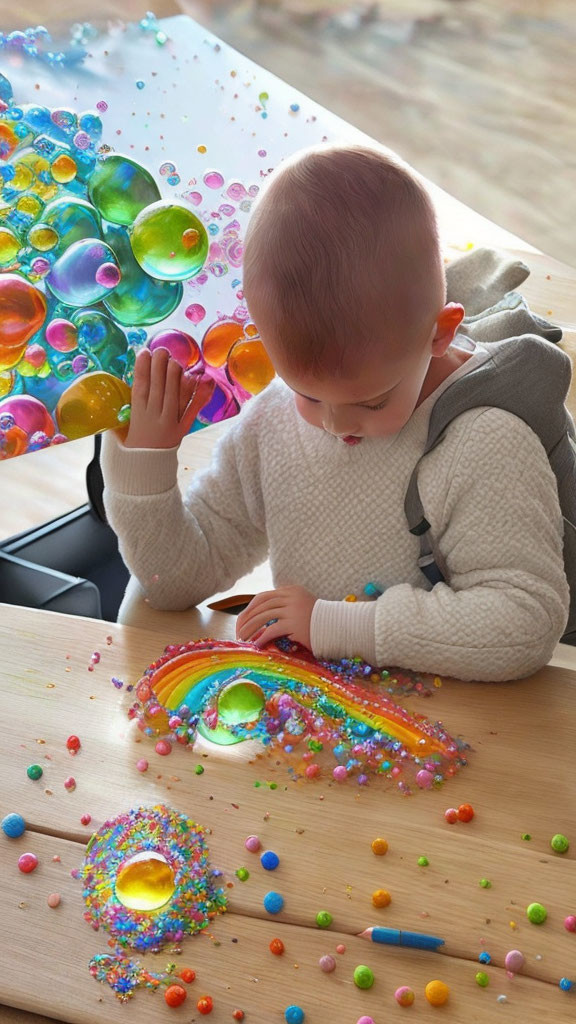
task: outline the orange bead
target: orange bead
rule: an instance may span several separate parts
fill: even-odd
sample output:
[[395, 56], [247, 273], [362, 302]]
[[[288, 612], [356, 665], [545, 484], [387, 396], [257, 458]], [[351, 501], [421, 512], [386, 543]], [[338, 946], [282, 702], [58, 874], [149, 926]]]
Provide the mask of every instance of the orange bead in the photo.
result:
[[467, 822], [471, 821], [474, 816], [474, 811], [473, 807], [469, 804], [463, 804], [458, 807], [457, 815], [458, 813], [458, 819], [463, 822]]
[[279, 956], [283, 954], [285, 950], [285, 946], [281, 939], [275, 938], [270, 942], [269, 947], [270, 951], [275, 955]]
[[448, 808], [444, 813], [445, 820], [450, 824], [455, 824], [458, 819], [458, 811], [454, 808]]
[[390, 904], [391, 900], [391, 896], [389, 892], [385, 890], [380, 889], [375, 891], [372, 895], [372, 902], [375, 907], [379, 908], [386, 907]]
[[386, 839], [380, 837], [373, 840], [371, 846], [372, 850], [375, 855], [385, 855], [388, 851], [389, 845]]
[[181, 980], [188, 984], [193, 982], [196, 976], [194, 970], [190, 968], [184, 968], [179, 972], [179, 976]]
[[213, 999], [209, 996], [204, 996], [198, 1000], [197, 1007], [198, 1010], [201, 1014], [206, 1015], [211, 1013], [213, 1009]]
[[167, 988], [164, 994], [165, 1000], [168, 1006], [173, 1007], [178, 1007], [186, 1000], [187, 996], [186, 990], [181, 985], [173, 984]]

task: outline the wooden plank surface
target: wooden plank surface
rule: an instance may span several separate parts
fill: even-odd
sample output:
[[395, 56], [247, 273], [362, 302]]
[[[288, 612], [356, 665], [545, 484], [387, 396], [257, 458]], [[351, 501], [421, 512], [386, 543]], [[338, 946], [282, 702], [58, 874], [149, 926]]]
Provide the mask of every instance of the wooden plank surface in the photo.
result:
[[[576, 674], [568, 668], [547, 668], [528, 681], [494, 685], [445, 682], [430, 699], [405, 701], [472, 743], [468, 766], [440, 790], [404, 798], [384, 780], [368, 787], [335, 784], [329, 776], [316, 783], [293, 784], [284, 764], [265, 758], [231, 760], [229, 750], [203, 756], [179, 747], [167, 759], [156, 755], [150, 742], [137, 737], [125, 715], [131, 696], [112, 687], [111, 675], [133, 684], [166, 643], [183, 637], [144, 632], [101, 622], [1, 606], [0, 611], [0, 688], [5, 727], [0, 759], [2, 814], [16, 809], [25, 815], [30, 830], [17, 842], [0, 837], [1, 887], [11, 953], [0, 969], [0, 1001], [82, 1024], [135, 1013], [140, 1021], [163, 1019], [164, 1007], [146, 993], [137, 994], [132, 1007], [117, 1007], [111, 994], [91, 981], [86, 967], [90, 954], [107, 948], [82, 919], [79, 884], [67, 872], [81, 862], [83, 841], [107, 818], [136, 805], [164, 801], [211, 829], [210, 856], [230, 882], [230, 913], [213, 928], [219, 935], [241, 934], [252, 951], [247, 960], [225, 957], [216, 971], [215, 951], [202, 939], [190, 940], [195, 963], [206, 963], [212, 993], [223, 1004], [212, 1020], [228, 1020], [233, 1007], [223, 999], [222, 980], [225, 976], [252, 1021], [282, 1020], [282, 1006], [297, 1001], [307, 1010], [307, 1020], [347, 1024], [376, 1005], [350, 985], [350, 972], [325, 979], [315, 964], [319, 955], [333, 948], [339, 934], [355, 951], [349, 961], [373, 963], [371, 946], [352, 936], [371, 923], [431, 932], [447, 939], [443, 952], [432, 957], [400, 951], [375, 950], [384, 995], [374, 1020], [396, 1012], [392, 989], [401, 983], [418, 987], [418, 1014], [430, 1013], [421, 991], [426, 981], [438, 975], [455, 988], [450, 1020], [492, 1021], [499, 990], [510, 997], [506, 1013], [511, 1020], [539, 1020], [545, 1004], [559, 1022], [573, 1009], [573, 998], [556, 989], [560, 976], [574, 976], [574, 939], [563, 927], [564, 916], [574, 912], [575, 846], [563, 858], [552, 853], [548, 840], [556, 831], [569, 834], [576, 816], [572, 761], [576, 700]], [[263, 948], [278, 931], [297, 936], [298, 975], [261, 957], [256, 938]], [[256, 857], [244, 851], [244, 838], [253, 832], [279, 854], [282, 863], [273, 875], [263, 871]], [[234, 618], [196, 612], [196, 635], [232, 636]], [[472, 823], [451, 828], [442, 819], [445, 806], [472, 802], [477, 813]], [[513, 947], [526, 954], [525, 978], [510, 982], [503, 970], [504, 955]], [[491, 952], [493, 981], [488, 991], [480, 990], [473, 980], [482, 948]], [[262, 895], [272, 887], [283, 893], [287, 904], [279, 919], [271, 920], [262, 908]], [[27, 848], [37, 853], [42, 864], [32, 876], [22, 876], [16, 869], [17, 855]], [[550, 916], [540, 928], [526, 921], [525, 906], [536, 899], [546, 905]], [[318, 909], [329, 909], [335, 919], [330, 936], [318, 933], [313, 920]], [[393, 894], [390, 907], [376, 912], [371, 906], [371, 893], [385, 887]], [[391, 846], [386, 858], [375, 858], [369, 846], [375, 835], [385, 835]], [[81, 736], [83, 750], [73, 759], [64, 744], [71, 732]], [[51, 890], [63, 893], [63, 907], [51, 912], [44, 901]], [[45, 773], [38, 783], [25, 777], [28, 763], [41, 763]], [[251, 879], [239, 884], [233, 872], [245, 864]], [[143, 776], [134, 765], [144, 755], [151, 764]], [[268, 979], [266, 984], [246, 981], [246, 970]], [[63, 862], [56, 865], [47, 854], [55, 843]], [[72, 773], [77, 789], [69, 794], [62, 783]], [[89, 673], [91, 653], [100, 651], [101, 662]], [[79, 824], [84, 811], [93, 815], [90, 829]], [[421, 853], [431, 862], [425, 870], [416, 865]], [[482, 876], [493, 882], [489, 890], [478, 886]], [[206, 771], [198, 777], [193, 769], [201, 761]], [[197, 961], [196, 949], [210, 954]]]

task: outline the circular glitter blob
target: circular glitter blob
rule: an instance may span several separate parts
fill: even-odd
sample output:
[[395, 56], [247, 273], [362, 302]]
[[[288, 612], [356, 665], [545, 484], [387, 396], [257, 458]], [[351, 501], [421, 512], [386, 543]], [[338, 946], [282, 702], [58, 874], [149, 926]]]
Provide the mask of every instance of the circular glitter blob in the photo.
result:
[[202, 305], [193, 303], [186, 307], [185, 311], [185, 315], [188, 320], [195, 325], [199, 324], [206, 316], [206, 310]]
[[368, 989], [372, 987], [375, 979], [372, 971], [367, 965], [358, 965], [354, 971], [353, 979], [356, 986], [361, 989]]
[[434, 1006], [440, 1006], [445, 1004], [449, 997], [449, 987], [443, 982], [439, 980], [433, 980], [428, 983], [425, 988], [425, 994], [429, 1003]]
[[37, 857], [34, 853], [26, 852], [21, 855], [18, 860], [18, 868], [23, 873], [32, 873], [37, 867], [39, 862]]
[[567, 852], [570, 846], [569, 841], [565, 835], [561, 834], [555, 834], [550, 841], [550, 846], [556, 853], [563, 854]]
[[505, 961], [505, 966], [507, 970], [513, 973], [518, 973], [523, 967], [525, 963], [525, 958], [521, 951], [517, 950], [511, 950], [506, 954]]
[[[140, 950], [158, 951], [165, 943], [205, 928], [213, 916], [225, 909], [225, 897], [222, 889], [217, 888], [208, 861], [204, 829], [186, 817], [162, 805], [149, 808], [137, 808], [105, 823], [91, 838], [82, 871], [86, 909], [85, 918], [95, 927], [104, 927], [120, 945]], [[136, 891], [144, 899], [154, 900], [154, 892], [157, 887], [156, 899], [167, 894], [169, 887], [173, 885], [172, 895], [153, 913], [126, 905], [119, 897], [118, 888], [120, 882], [120, 895], [132, 901]]]
[[534, 902], [529, 905], [526, 910], [526, 914], [530, 922], [538, 925], [544, 923], [547, 917], [547, 912], [544, 906], [540, 903]]
[[389, 845], [386, 839], [380, 837], [373, 840], [371, 844], [372, 852], [376, 855], [380, 856], [385, 855], [388, 851]]
[[333, 956], [329, 954], [324, 954], [319, 960], [319, 965], [322, 971], [326, 973], [330, 973], [334, 971], [336, 967], [336, 962]]
[[19, 838], [24, 832], [26, 828], [25, 820], [20, 814], [13, 812], [4, 817], [2, 820], [1, 825], [2, 830], [8, 838]]
[[[208, 254], [208, 236], [203, 224], [188, 208], [166, 201], [160, 201], [148, 206], [137, 216], [131, 228], [130, 238], [133, 254], [141, 268], [152, 277], [168, 281], [179, 281], [194, 277], [202, 268]], [[189, 244], [183, 240], [184, 232], [194, 229], [198, 236], [195, 244]]]
[[413, 1004], [415, 997], [413, 990], [407, 986], [401, 986], [394, 992], [394, 997], [400, 1006], [404, 1007], [408, 1007]]

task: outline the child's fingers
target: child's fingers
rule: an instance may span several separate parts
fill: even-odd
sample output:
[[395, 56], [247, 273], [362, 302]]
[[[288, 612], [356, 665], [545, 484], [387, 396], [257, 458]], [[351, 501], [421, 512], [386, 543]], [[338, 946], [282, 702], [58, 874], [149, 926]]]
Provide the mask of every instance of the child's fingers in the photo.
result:
[[175, 423], [179, 417], [179, 404], [182, 373], [182, 368], [179, 362], [175, 358], [170, 358], [166, 367], [165, 385], [163, 398], [162, 415]]
[[135, 407], [145, 407], [148, 400], [150, 384], [151, 358], [151, 352], [147, 349], [142, 349], [138, 354], [135, 361], [131, 403], [133, 411]]
[[166, 384], [166, 378], [170, 355], [167, 349], [159, 348], [152, 353], [151, 361], [150, 384], [148, 400], [149, 411], [153, 417], [160, 418], [164, 403], [164, 396]]
[[206, 377], [199, 380], [189, 400], [181, 419], [181, 423], [184, 435], [188, 433], [193, 423], [201, 409], [209, 402], [215, 387], [215, 382], [210, 378]]

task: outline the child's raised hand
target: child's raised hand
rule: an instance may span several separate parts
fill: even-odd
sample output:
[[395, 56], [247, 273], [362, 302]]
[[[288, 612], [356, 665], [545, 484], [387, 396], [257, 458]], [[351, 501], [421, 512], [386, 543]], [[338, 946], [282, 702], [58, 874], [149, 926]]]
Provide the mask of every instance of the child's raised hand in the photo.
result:
[[126, 448], [168, 448], [177, 447], [188, 432], [198, 412], [210, 399], [215, 382], [199, 373], [184, 372], [179, 364], [166, 349], [158, 348], [151, 353], [149, 349], [142, 349], [136, 358], [132, 391], [130, 426], [119, 431]]
[[247, 641], [251, 640], [259, 647], [263, 647], [278, 637], [286, 636], [311, 650], [310, 627], [312, 612], [317, 599], [311, 592], [301, 586], [291, 585], [256, 595], [242, 613], [238, 616], [236, 634], [238, 640]]

